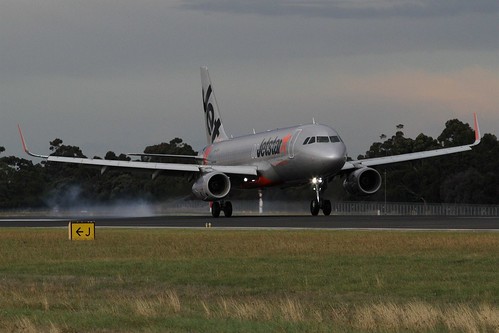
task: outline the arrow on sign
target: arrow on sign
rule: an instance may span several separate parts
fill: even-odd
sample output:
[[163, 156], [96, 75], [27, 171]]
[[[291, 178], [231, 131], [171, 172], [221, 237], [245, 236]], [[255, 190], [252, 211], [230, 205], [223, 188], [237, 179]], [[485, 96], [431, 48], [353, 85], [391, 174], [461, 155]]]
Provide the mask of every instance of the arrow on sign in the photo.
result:
[[77, 230], [76, 231], [76, 233], [79, 234], [77, 235], [81, 237], [81, 235], [83, 232], [79, 226]]

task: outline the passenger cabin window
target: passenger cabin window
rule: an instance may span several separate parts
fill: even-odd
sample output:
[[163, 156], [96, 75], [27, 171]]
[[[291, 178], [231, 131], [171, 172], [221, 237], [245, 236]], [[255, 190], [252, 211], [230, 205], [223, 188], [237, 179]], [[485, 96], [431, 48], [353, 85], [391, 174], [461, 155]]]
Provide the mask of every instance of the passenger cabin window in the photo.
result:
[[304, 140], [303, 145], [306, 145], [308, 142], [310, 138], [311, 137], [308, 137]]
[[329, 137], [327, 136], [317, 136], [317, 142], [320, 143], [329, 143]]

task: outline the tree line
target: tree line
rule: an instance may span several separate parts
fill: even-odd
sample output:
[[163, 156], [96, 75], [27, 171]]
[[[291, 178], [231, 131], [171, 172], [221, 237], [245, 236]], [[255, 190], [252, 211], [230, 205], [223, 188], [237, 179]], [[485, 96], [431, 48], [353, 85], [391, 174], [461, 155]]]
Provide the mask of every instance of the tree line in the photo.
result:
[[[166, 176], [161, 174], [153, 179], [150, 172], [144, 172], [119, 169], [112, 169], [102, 174], [100, 168], [95, 168], [69, 164], [40, 162], [35, 164], [30, 160], [14, 156], [2, 156], [0, 160], [0, 209], [30, 209], [79, 206], [102, 204], [131, 200], [143, 200], [149, 202], [159, 202], [173, 198], [182, 198], [189, 199], [192, 180], [187, 177]], [[488, 204], [499, 204], [499, 145], [496, 135], [485, 134], [480, 144], [470, 152], [403, 163], [377, 168], [386, 184], [377, 194], [367, 197], [352, 197], [341, 188], [342, 179], [336, 179], [329, 185], [328, 196], [336, 200], [361, 200], [380, 201], [403, 202]], [[368, 151], [363, 155], [358, 156], [359, 159], [387, 156], [468, 144], [474, 141], [474, 131], [468, 126], [455, 118], [446, 122], [444, 130], [436, 139], [421, 133], [414, 139], [405, 137], [402, 125], [398, 125], [395, 134], [390, 137], [384, 134], [380, 135], [380, 141], [372, 143]], [[197, 155], [191, 146], [178, 137], [168, 142], [146, 147], [143, 153], [162, 154]], [[309, 199], [312, 194], [308, 185], [300, 188], [276, 189], [265, 189], [266, 200], [279, 199]], [[49, 143], [49, 148], [53, 155], [86, 158], [79, 147], [64, 144], [62, 140], [58, 138]], [[236, 191], [230, 194], [235, 198], [256, 200], [257, 196], [255, 191]], [[130, 156], [109, 151], [103, 158], [109, 160], [130, 160]], [[141, 157], [142, 160], [162, 162], [163, 158], [153, 157]], [[0, 154], [5, 154], [5, 148], [0, 146]]]

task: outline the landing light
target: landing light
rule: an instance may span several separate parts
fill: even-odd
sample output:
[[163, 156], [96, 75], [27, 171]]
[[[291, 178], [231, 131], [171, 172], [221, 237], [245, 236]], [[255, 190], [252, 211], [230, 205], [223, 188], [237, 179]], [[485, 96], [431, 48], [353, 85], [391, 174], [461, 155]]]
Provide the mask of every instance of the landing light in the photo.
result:
[[313, 178], [312, 179], [312, 184], [321, 184], [322, 182], [322, 178], [319, 178], [315, 177]]

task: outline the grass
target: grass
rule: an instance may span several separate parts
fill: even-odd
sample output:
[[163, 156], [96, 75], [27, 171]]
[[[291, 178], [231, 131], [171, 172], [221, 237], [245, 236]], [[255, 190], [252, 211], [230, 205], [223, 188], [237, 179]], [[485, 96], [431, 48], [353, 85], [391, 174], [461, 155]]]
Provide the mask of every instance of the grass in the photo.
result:
[[211, 229], [202, 230], [132, 229], [96, 229], [96, 241], [70, 242], [65, 229], [5, 229], [0, 229], [0, 331], [47, 332], [290, 332], [397, 332], [401, 331], [418, 332], [499, 332], [499, 233], [326, 231], [234, 231]]

